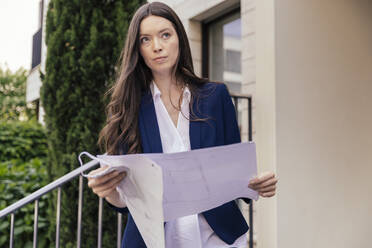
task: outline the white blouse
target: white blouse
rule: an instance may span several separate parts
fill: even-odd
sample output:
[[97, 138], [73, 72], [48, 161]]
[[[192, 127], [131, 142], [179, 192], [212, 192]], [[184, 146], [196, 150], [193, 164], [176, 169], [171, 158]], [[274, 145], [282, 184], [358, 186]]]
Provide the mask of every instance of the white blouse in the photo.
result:
[[[221, 248], [234, 247], [245, 248], [247, 245], [247, 238], [245, 234], [238, 238], [232, 245], [228, 245], [224, 242], [216, 235], [207, 222], [202, 214], [195, 214], [176, 219], [165, 224], [165, 236], [166, 248]], [[154, 81], [151, 85], [151, 89], [159, 128], [163, 153], [169, 153], [187, 151], [191, 150], [189, 131], [189, 106], [191, 95], [190, 90], [186, 87], [184, 88], [180, 112], [178, 118], [177, 126], [175, 126], [165, 107], [161, 98], [161, 92]]]

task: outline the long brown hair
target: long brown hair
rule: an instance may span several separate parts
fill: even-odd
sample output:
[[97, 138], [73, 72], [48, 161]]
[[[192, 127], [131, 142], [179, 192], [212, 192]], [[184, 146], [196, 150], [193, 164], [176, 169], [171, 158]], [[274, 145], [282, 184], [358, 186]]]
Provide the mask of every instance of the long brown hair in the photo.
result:
[[189, 87], [193, 101], [198, 97], [197, 91], [200, 86], [207, 82], [207, 79], [200, 78], [195, 75], [192, 60], [188, 39], [183, 26], [179, 18], [173, 10], [165, 4], [160, 2], [151, 2], [143, 5], [136, 11], [129, 26], [125, 44], [120, 56], [120, 64], [115, 83], [110, 90], [106, 93], [112, 96], [106, 110], [107, 118], [105, 126], [100, 132], [98, 143], [106, 149], [107, 154], [113, 155], [122, 153], [123, 148], [127, 154], [141, 152], [141, 145], [138, 124], [138, 116], [142, 92], [149, 90], [150, 84], [153, 79], [151, 69], [147, 67], [139, 51], [139, 33], [141, 21], [146, 17], [152, 15], [165, 18], [172, 23], [177, 33], [179, 40], [179, 54], [175, 65], [173, 69], [173, 74], [178, 82], [185, 84]]

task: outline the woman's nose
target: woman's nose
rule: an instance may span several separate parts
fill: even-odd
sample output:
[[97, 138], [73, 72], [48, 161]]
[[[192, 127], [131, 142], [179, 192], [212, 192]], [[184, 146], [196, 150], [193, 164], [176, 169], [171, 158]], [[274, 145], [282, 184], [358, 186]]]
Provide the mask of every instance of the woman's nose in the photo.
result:
[[159, 39], [155, 38], [153, 41], [153, 51], [156, 52], [160, 52], [162, 50], [161, 41], [160, 43]]

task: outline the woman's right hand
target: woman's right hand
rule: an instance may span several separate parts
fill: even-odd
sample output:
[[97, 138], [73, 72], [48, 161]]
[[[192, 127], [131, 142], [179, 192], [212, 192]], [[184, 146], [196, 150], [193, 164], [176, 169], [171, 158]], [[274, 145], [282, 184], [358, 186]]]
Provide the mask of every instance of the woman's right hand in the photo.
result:
[[[122, 208], [126, 206], [125, 202], [120, 198], [120, 195], [116, 188], [121, 181], [125, 178], [126, 172], [113, 171], [103, 176], [96, 178], [88, 178], [88, 187], [91, 188], [94, 193], [100, 197], [104, 198], [110, 203], [118, 208]], [[93, 175], [105, 169], [108, 166], [104, 166], [100, 168], [92, 171], [88, 175]]]

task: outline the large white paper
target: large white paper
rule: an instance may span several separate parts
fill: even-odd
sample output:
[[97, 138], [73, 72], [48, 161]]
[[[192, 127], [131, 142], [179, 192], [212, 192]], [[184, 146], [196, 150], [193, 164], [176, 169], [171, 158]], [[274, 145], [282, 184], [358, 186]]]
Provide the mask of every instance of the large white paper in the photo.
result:
[[251, 142], [195, 150], [184, 152], [164, 154], [138, 154], [114, 156], [110, 155], [98, 155], [96, 159], [109, 167], [98, 176], [102, 176], [113, 170], [127, 171], [127, 176], [120, 184], [117, 189], [121, 196], [125, 201], [130, 212], [145, 242], [148, 247], [165, 248], [164, 231], [164, 222], [188, 215], [200, 213], [219, 206], [230, 201], [243, 197], [258, 200], [258, 193], [248, 187], [248, 181], [257, 175], [255, 143]]

